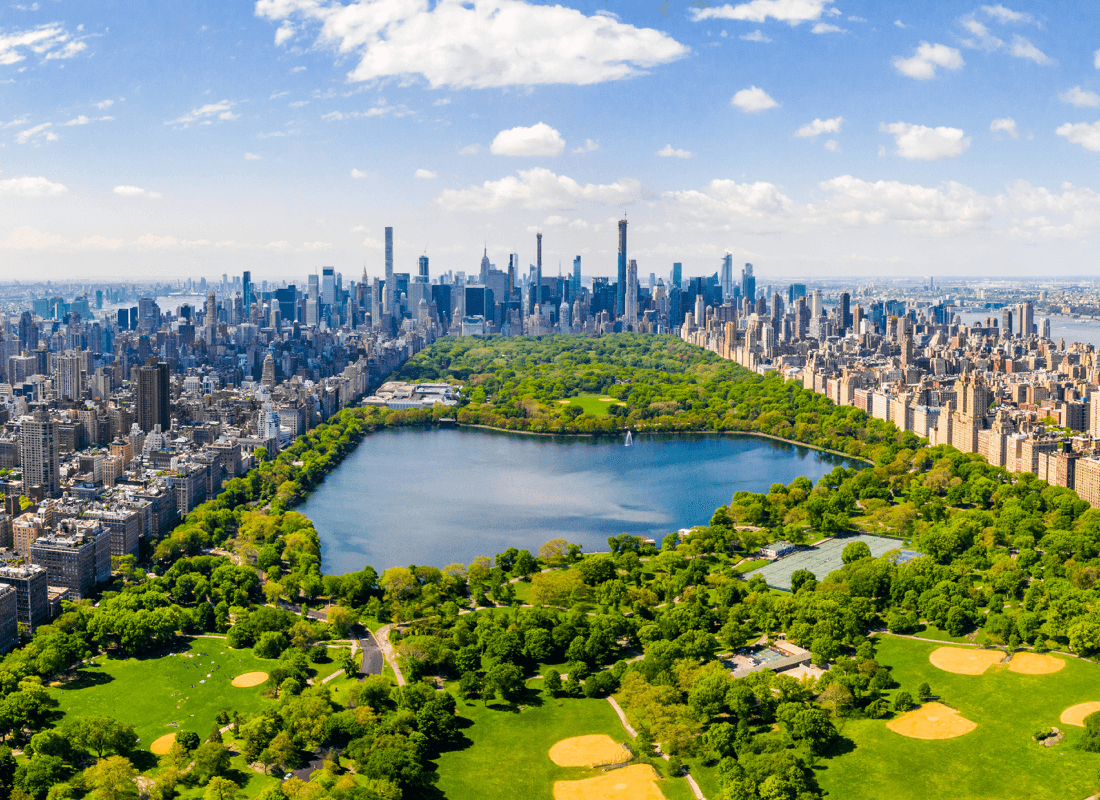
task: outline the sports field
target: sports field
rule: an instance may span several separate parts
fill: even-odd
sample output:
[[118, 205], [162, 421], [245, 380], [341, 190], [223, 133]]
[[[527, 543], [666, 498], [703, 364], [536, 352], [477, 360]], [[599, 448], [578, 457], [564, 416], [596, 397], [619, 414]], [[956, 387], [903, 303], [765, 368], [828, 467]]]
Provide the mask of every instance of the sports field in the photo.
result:
[[845, 547], [859, 540], [867, 544], [873, 557], [880, 557], [890, 550], [898, 549], [902, 543], [898, 540], [867, 535], [840, 538], [834, 538], [779, 559], [765, 566], [747, 573], [746, 579], [758, 574], [763, 576], [770, 587], [789, 591], [791, 587], [790, 577], [796, 570], [805, 569], [813, 573], [818, 582], [823, 580], [827, 574], [843, 566], [842, 553]]
[[234, 678], [245, 673], [267, 672], [275, 662], [256, 658], [250, 650], [230, 650], [223, 639], [196, 638], [189, 641], [181, 640], [179, 650], [156, 659], [117, 659], [99, 656], [92, 665], [81, 669], [79, 681], [55, 689], [60, 711], [69, 716], [111, 716], [134, 726], [142, 748], [148, 748], [153, 741], [167, 734], [187, 730], [197, 732], [203, 740], [209, 734], [220, 710], [247, 712], [256, 710], [268, 701], [261, 697], [261, 687], [238, 688], [231, 685]]
[[[1083, 731], [1060, 720], [1064, 711], [1080, 703], [1100, 702], [1100, 666], [1067, 656], [1050, 657], [1065, 662], [1059, 670], [1033, 674], [1017, 670], [1051, 669], [1044, 659], [1024, 658], [1014, 671], [1009, 664], [987, 663], [980, 674], [963, 674], [936, 666], [930, 658], [943, 645], [880, 635], [877, 661], [892, 668], [892, 677], [912, 695], [924, 680], [952, 713], [932, 712], [931, 725], [956, 724], [955, 730], [938, 732], [924, 725], [916, 733], [950, 735], [954, 738], [911, 738], [917, 717], [896, 717], [892, 720], [847, 719], [843, 723], [843, 736], [854, 744], [839, 755], [821, 760], [817, 779], [830, 796], [850, 800], [926, 800], [939, 797], [955, 800], [989, 800], [1018, 797], [1034, 800], [1083, 800], [1097, 790], [1098, 756], [1075, 749]], [[1056, 726], [1068, 733], [1064, 742], [1046, 749], [1031, 739], [1036, 731]], [[961, 659], [956, 668], [972, 663], [971, 673], [978, 671], [978, 662]], [[957, 718], [974, 724], [972, 730], [958, 724]], [[945, 665], [951, 662], [940, 652], [936, 660]]]
[[[579, 763], [562, 756], [563, 741], [574, 737], [603, 735], [615, 743], [627, 742], [628, 738], [609, 703], [603, 699], [546, 698], [532, 692], [517, 705], [491, 704], [487, 709], [480, 700], [459, 703], [458, 712], [463, 719], [461, 730], [466, 740], [458, 748], [442, 754], [438, 760], [439, 792], [449, 800], [483, 800], [487, 798], [521, 798], [525, 800], [555, 800], [555, 783], [587, 780], [621, 771], [606, 773], [585, 766], [558, 766], [551, 756], [552, 748], [562, 763]], [[660, 793], [668, 800], [694, 800], [690, 790], [683, 779], [657, 780]], [[573, 797], [577, 788], [561, 786], [561, 797]], [[635, 773], [623, 773], [619, 778], [637, 780]], [[603, 793], [590, 784], [592, 798]], [[541, 681], [532, 681], [532, 686], [541, 686]]]
[[567, 400], [559, 401], [561, 405], [574, 405], [580, 407], [585, 414], [596, 416], [607, 415], [611, 406], [616, 403], [623, 405], [620, 400], [603, 395], [580, 395]]

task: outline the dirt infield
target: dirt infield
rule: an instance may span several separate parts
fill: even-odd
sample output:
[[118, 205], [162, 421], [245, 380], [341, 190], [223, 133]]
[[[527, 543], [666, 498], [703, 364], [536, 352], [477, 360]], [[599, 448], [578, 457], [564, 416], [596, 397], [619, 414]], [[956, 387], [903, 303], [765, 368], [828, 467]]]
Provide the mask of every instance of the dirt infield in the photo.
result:
[[666, 800], [654, 781], [659, 777], [651, 765], [637, 764], [620, 769], [613, 770], [594, 778], [576, 781], [556, 781], [553, 790], [555, 800]]
[[966, 734], [977, 728], [976, 724], [960, 716], [959, 713], [939, 703], [930, 702], [887, 723], [887, 727], [896, 733], [911, 738], [933, 740], [955, 738]]
[[1063, 711], [1060, 717], [1060, 721], [1064, 724], [1084, 727], [1084, 718], [1090, 714], [1095, 712], [1100, 711], [1100, 702], [1087, 702], [1070, 707]]
[[248, 688], [260, 685], [268, 679], [268, 673], [262, 672], [245, 673], [234, 678], [231, 685], [238, 688]]
[[170, 733], [156, 739], [150, 746], [150, 752], [156, 755], [164, 755], [168, 754], [175, 740], [175, 733]]
[[991, 666], [1001, 661], [1004, 656], [1000, 651], [992, 650], [968, 649], [953, 647], [941, 647], [931, 653], [929, 657], [931, 663], [939, 669], [957, 674], [974, 675], [981, 675]]
[[617, 743], [606, 735], [587, 735], [563, 740], [555, 744], [549, 751], [549, 756], [558, 766], [569, 767], [593, 767], [628, 762], [633, 756], [622, 744]]
[[1050, 655], [1031, 653], [1016, 653], [1009, 663], [1010, 671], [1023, 674], [1036, 675], [1051, 674], [1064, 668], [1065, 660]]

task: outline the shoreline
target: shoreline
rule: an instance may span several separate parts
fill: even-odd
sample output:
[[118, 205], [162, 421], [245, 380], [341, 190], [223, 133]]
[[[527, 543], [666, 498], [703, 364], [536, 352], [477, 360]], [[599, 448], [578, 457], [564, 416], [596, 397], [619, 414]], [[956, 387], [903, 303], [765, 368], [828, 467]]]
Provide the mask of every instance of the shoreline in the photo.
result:
[[[748, 436], [765, 438], [810, 449], [854, 461], [859, 461], [874, 467], [872, 460], [809, 444], [769, 434], [749, 431], [680, 430], [682, 431], [658, 431], [654, 432], [638, 431], [634, 433], [647, 433], [657, 435], [672, 435], [695, 434], [718, 436]], [[584, 437], [595, 438], [603, 436], [612, 436], [625, 435], [625, 432], [609, 433], [558, 433], [514, 430], [481, 424], [462, 423], [455, 421], [455, 428], [470, 428], [533, 436], [556, 437]]]

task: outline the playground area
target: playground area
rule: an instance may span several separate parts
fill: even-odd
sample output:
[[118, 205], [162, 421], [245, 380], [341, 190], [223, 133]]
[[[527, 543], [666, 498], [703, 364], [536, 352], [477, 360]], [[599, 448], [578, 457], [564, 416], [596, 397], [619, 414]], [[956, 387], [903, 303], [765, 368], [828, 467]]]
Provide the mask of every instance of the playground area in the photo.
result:
[[760, 574], [771, 588], [791, 591], [791, 575], [798, 570], [809, 570], [819, 582], [827, 575], [843, 566], [842, 554], [845, 547], [855, 542], [864, 542], [870, 550], [872, 557], [878, 558], [899, 547], [899, 540], [862, 534], [857, 536], [837, 537], [800, 550], [790, 555], [778, 559], [745, 575], [746, 579]]

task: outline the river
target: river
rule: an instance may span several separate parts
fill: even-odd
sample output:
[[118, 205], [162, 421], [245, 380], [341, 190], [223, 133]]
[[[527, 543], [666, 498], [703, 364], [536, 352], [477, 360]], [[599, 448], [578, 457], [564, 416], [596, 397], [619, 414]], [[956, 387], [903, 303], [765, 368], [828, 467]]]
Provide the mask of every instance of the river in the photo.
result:
[[[1051, 325], [1051, 340], [1057, 342], [1064, 337], [1067, 346], [1074, 343], [1090, 344], [1100, 349], [1100, 323], [1090, 318], [1075, 318], [1056, 315], [1044, 315], [1036, 314], [1034, 321], [1038, 328], [1043, 318], [1049, 318]], [[1002, 309], [977, 311], [972, 309], [959, 313], [966, 325], [984, 324], [986, 317], [996, 318], [999, 326], [1002, 320]]]
[[378, 569], [415, 564], [441, 567], [454, 562], [468, 563], [480, 555], [492, 556], [512, 546], [536, 552], [545, 541], [558, 537], [581, 544], [586, 552], [607, 550], [607, 537], [625, 532], [658, 540], [678, 528], [707, 523], [716, 507], [729, 502], [736, 490], [766, 491], [771, 484], [805, 476], [815, 481], [838, 465], [865, 466], [837, 456], [760, 437], [701, 435], [637, 435], [631, 448], [619, 438], [533, 436], [459, 427], [455, 429], [388, 429], [369, 435], [298, 509], [313, 521], [321, 540], [323, 570], [338, 575], [370, 565]]

